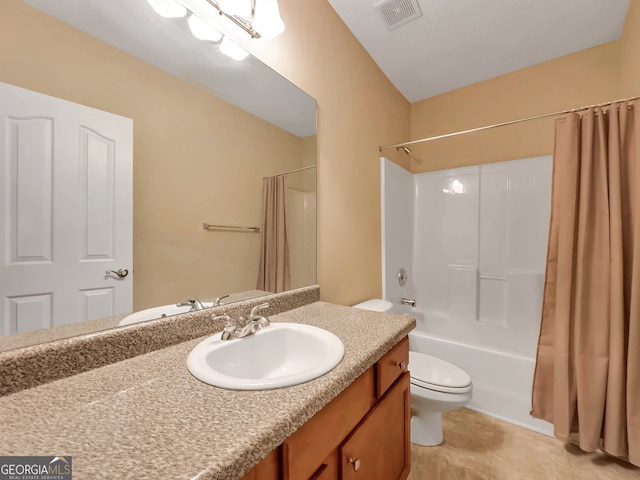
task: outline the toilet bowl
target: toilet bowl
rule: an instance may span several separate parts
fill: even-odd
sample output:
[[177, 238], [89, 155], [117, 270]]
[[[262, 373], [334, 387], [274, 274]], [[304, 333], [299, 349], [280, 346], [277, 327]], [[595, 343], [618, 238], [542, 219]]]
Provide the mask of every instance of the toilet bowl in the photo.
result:
[[472, 383], [468, 374], [454, 365], [441, 359], [428, 355], [410, 351], [409, 358], [411, 410], [412, 414], [411, 423], [411, 441], [416, 444], [426, 446], [433, 446], [443, 442], [442, 413], [458, 409], [466, 405], [472, 399]]
[[[466, 372], [452, 364], [436, 357], [416, 352], [409, 352], [410, 389], [411, 405], [411, 442], [418, 445], [427, 446], [435, 446], [443, 442], [442, 419], [442, 413], [462, 408], [471, 400], [473, 387], [471, 379]], [[358, 304], [353, 307], [364, 309], [383, 312], [391, 311], [392, 303], [385, 300], [373, 299]]]

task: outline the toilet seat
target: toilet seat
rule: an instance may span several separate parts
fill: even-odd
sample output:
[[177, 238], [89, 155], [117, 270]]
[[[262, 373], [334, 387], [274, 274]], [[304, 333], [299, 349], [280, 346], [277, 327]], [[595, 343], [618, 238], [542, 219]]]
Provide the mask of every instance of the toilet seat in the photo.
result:
[[466, 393], [472, 390], [472, 384], [471, 379], [468, 374], [461, 369], [454, 365], [441, 359], [428, 355], [415, 352], [409, 352], [409, 360], [410, 380], [413, 385], [438, 392], [459, 394]]

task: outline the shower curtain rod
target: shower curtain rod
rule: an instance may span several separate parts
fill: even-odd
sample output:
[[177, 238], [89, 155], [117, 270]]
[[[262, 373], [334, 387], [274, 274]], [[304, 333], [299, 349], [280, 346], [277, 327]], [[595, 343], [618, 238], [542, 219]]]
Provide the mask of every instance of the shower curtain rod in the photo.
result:
[[316, 168], [316, 165], [310, 165], [312, 166], [308, 166], [289, 171], [271, 176], [267, 177], [263, 177], [263, 179], [269, 178], [273, 178], [277, 177], [284, 176], [301, 171], [313, 168]]
[[[379, 152], [385, 150], [394, 148], [399, 149], [403, 149], [410, 145], [452, 137], [464, 134], [471, 133], [524, 122], [556, 116], [571, 113], [575, 113], [592, 108], [609, 106], [614, 103], [631, 101], [640, 99], [640, 96], [616, 100], [603, 103], [576, 108], [519, 119], [470, 129], [441, 135], [421, 139], [417, 140], [379, 147]], [[405, 153], [409, 154], [410, 150], [406, 148]]]

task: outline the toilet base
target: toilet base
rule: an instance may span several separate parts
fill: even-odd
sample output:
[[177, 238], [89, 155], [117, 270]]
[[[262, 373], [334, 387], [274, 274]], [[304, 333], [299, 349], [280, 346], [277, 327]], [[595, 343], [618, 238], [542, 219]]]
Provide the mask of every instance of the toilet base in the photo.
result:
[[417, 445], [426, 446], [435, 446], [441, 444], [443, 441], [442, 416], [441, 412], [433, 412], [431, 413], [423, 413], [420, 417], [413, 415], [411, 419], [411, 442]]

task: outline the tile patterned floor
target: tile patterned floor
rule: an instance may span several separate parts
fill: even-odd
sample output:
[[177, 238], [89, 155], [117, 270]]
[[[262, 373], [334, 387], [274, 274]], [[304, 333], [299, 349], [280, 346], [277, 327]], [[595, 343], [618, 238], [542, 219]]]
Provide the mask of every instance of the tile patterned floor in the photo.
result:
[[408, 480], [640, 480], [640, 468], [599, 453], [589, 454], [563, 442], [466, 409], [446, 413], [443, 417], [444, 443], [437, 447], [421, 447], [412, 444], [412, 470]]

